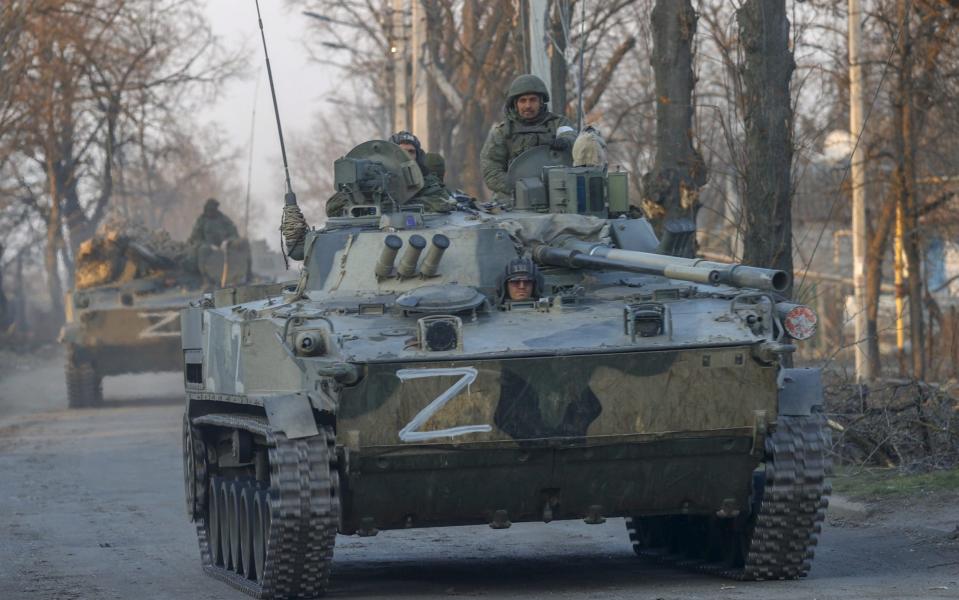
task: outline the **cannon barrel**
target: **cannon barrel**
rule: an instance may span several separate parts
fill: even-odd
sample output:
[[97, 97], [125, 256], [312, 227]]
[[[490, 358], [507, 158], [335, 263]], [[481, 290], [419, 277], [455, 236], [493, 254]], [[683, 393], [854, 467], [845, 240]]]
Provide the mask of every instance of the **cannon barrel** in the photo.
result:
[[594, 255], [590, 255], [574, 249], [556, 248], [543, 245], [533, 249], [533, 259], [540, 264], [576, 268], [591, 268], [608, 269], [660, 275], [671, 278], [707, 284], [719, 284], [720, 273], [715, 270], [698, 267], [690, 267], [683, 265], [666, 265], [662, 267], [653, 267], [636, 265]]
[[[541, 263], [578, 268], [584, 267], [605, 268], [662, 275], [670, 278], [701, 283], [723, 284], [732, 286], [782, 292], [789, 288], [790, 278], [786, 271], [754, 267], [733, 263], [723, 263], [699, 259], [694, 259], [612, 248], [604, 244], [586, 242], [573, 238], [567, 238], [552, 246], [540, 246], [534, 249], [534, 259]], [[546, 252], [546, 249], [559, 251], [559, 253]], [[555, 262], [564, 260], [560, 256], [566, 256], [566, 262]]]

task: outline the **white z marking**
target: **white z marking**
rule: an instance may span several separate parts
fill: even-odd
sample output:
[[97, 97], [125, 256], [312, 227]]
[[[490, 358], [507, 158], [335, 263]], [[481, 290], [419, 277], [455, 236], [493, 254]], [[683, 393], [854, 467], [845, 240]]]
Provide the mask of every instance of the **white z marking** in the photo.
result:
[[470, 433], [489, 432], [493, 429], [489, 424], [477, 425], [467, 425], [432, 431], [418, 431], [418, 429], [452, 399], [477, 378], [477, 370], [472, 367], [459, 368], [403, 369], [396, 371], [397, 377], [402, 381], [431, 377], [462, 376], [449, 388], [420, 411], [404, 428], [399, 431], [399, 438], [405, 442], [429, 440], [444, 437], [454, 437]]
[[165, 311], [152, 313], [144, 312], [138, 313], [138, 316], [147, 320], [159, 319], [139, 332], [138, 338], [167, 337], [180, 336], [179, 327], [174, 327], [173, 330], [161, 330], [166, 326], [173, 324], [179, 317], [178, 311]]

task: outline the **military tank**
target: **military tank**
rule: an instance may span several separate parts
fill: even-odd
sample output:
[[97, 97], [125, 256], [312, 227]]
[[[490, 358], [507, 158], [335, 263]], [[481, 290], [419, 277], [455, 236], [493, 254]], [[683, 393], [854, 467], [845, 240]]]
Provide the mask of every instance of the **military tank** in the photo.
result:
[[65, 375], [69, 406], [73, 408], [96, 407], [103, 403], [102, 377], [130, 373], [182, 371], [179, 312], [207, 288], [216, 284], [235, 285], [248, 279], [250, 250], [246, 240], [230, 240], [225, 248], [208, 251], [196, 268], [183, 268], [189, 248], [184, 244], [172, 241], [165, 232], [152, 232], [134, 223], [113, 219], [105, 223], [94, 237], [81, 244], [77, 257], [76, 287], [65, 296], [65, 324], [59, 337], [66, 350]]
[[[744, 580], [794, 579], [807, 574], [829, 493], [819, 371], [786, 367], [796, 342], [815, 331], [815, 313], [780, 297], [790, 278], [780, 271], [671, 256], [662, 252], [690, 232], [680, 225], [659, 241], [645, 219], [609, 218], [627, 213], [625, 173], [569, 165], [569, 158], [538, 147], [516, 159], [510, 169], [515, 205], [486, 211], [465, 204], [447, 214], [427, 214], [415, 200], [422, 178], [401, 149], [381, 140], [363, 143], [335, 163], [335, 187], [354, 200], [320, 229], [288, 237], [292, 256], [304, 258], [299, 282], [276, 294], [249, 294], [242, 304], [216, 293], [181, 314], [186, 400], [183, 435], [187, 510], [196, 525], [203, 568], [209, 574], [259, 598], [312, 598], [327, 589], [336, 535], [372, 536], [383, 530], [485, 524], [500, 530], [516, 522], [582, 519], [588, 525], [623, 516], [636, 554]], [[504, 268], [523, 256], [538, 264], [533, 295], [517, 300], [504, 291]]]

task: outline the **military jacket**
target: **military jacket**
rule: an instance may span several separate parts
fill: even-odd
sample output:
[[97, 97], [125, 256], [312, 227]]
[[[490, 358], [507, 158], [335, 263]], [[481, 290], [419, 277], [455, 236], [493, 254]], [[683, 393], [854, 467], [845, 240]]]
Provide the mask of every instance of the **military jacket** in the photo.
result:
[[203, 243], [218, 246], [224, 241], [240, 237], [238, 231], [231, 219], [222, 213], [218, 213], [213, 217], [209, 217], [205, 215], [201, 215], [197, 220], [192, 231], [188, 242], [192, 244]]
[[[493, 126], [481, 151], [481, 168], [487, 187], [499, 197], [509, 197], [512, 192], [507, 183], [507, 172], [510, 161], [528, 149], [542, 145], [549, 145], [556, 137], [556, 130], [562, 126], [573, 127], [567, 118], [546, 111], [542, 118], [531, 124], [524, 123], [512, 113], [503, 121]], [[563, 137], [575, 138], [575, 132], [563, 133]]]

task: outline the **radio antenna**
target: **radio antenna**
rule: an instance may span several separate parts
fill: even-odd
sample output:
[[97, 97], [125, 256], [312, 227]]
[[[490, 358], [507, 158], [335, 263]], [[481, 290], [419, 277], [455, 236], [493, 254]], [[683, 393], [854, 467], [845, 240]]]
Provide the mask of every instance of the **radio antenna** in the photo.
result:
[[275, 116], [279, 138], [285, 176], [286, 190], [284, 198], [286, 205], [297, 206], [296, 197], [292, 188], [280, 117], [277, 100], [274, 81], [272, 73], [270, 60], [268, 54], [263, 24], [258, 0], [255, 0], [259, 26], [263, 47]]

